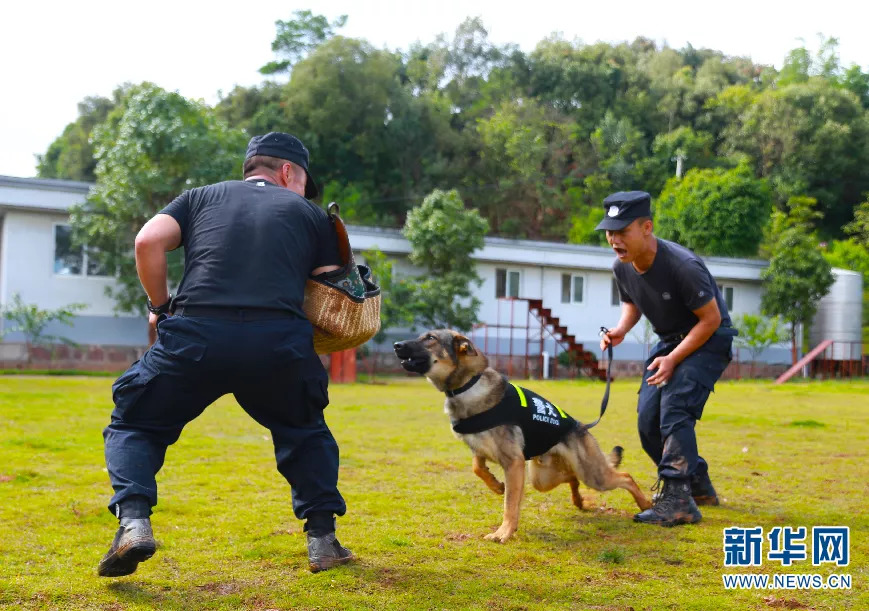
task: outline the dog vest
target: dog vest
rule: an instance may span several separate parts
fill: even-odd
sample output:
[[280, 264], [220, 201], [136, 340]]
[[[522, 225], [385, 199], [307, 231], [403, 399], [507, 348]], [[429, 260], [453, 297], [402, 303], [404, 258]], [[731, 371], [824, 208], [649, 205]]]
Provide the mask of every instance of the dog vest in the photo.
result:
[[464, 419], [452, 421], [452, 431], [461, 434], [470, 434], [482, 432], [501, 425], [518, 425], [523, 432], [524, 442], [523, 453], [526, 460], [544, 454], [577, 427], [577, 421], [560, 409], [536, 393], [513, 384], [505, 379], [506, 386], [503, 398], [498, 404], [488, 410]]

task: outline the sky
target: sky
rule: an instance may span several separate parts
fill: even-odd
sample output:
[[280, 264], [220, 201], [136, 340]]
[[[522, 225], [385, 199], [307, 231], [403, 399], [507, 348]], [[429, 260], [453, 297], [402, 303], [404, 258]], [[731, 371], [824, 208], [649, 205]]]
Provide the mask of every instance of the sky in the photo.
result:
[[556, 32], [568, 40], [620, 42], [643, 36], [678, 49], [689, 43], [696, 48], [709, 48], [778, 67], [790, 49], [804, 45], [816, 50], [819, 33], [839, 38], [841, 62], [846, 66], [855, 63], [869, 71], [869, 37], [865, 34], [869, 5], [865, 0], [785, 1], [753, 0], [659, 2], [627, 0], [589, 1], [442, 0], [438, 2], [321, 0], [317, 3], [268, 1], [237, 3], [191, 0], [153, 0], [149, 2], [48, 0], [40, 2], [6, 2], [0, 14], [0, 175], [28, 177], [36, 174], [36, 159], [77, 115], [77, 103], [87, 96], [109, 96], [118, 84], [148, 80], [164, 88], [213, 104], [236, 85], [251, 86], [264, 80], [256, 69], [275, 58], [270, 46], [275, 34], [274, 21], [290, 19], [295, 10], [309, 9], [330, 19], [346, 14], [348, 19], [342, 35], [366, 39], [378, 48], [406, 50], [413, 42], [431, 42], [440, 33], [450, 35], [467, 16], [481, 16], [493, 43], [513, 43], [528, 52], [542, 39]]

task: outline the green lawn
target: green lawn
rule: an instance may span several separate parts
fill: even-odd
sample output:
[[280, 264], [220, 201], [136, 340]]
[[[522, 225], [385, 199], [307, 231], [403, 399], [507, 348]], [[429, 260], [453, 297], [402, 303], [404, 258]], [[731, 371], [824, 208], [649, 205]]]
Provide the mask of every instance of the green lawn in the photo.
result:
[[[79, 609], [391, 608], [450, 609], [664, 609], [869, 608], [869, 517], [866, 509], [869, 443], [869, 383], [720, 383], [698, 428], [702, 454], [708, 459], [724, 506], [705, 509], [702, 524], [670, 529], [633, 524], [634, 504], [626, 491], [584, 492], [594, 508], [580, 513], [570, 504], [567, 486], [542, 494], [528, 487], [517, 537], [504, 546], [481, 539], [500, 523], [501, 503], [471, 472], [469, 450], [452, 436], [439, 394], [422, 379], [395, 379], [384, 385], [333, 386], [327, 418], [342, 451], [340, 487], [350, 509], [339, 522], [338, 537], [360, 557], [357, 564], [314, 575], [308, 573], [303, 533], [290, 508], [288, 486], [275, 469], [270, 436], [226, 396], [186, 429], [159, 476], [161, 501], [152, 519], [160, 549], [129, 578], [98, 579], [95, 568], [113, 535], [117, 522], [104, 507], [111, 492], [103, 461], [101, 431], [111, 412], [110, 378], [0, 377], [0, 607]], [[812, 566], [810, 558], [789, 568], [765, 559], [761, 567], [726, 572], [851, 574], [852, 591], [724, 590], [722, 528], [764, 526], [764, 533], [776, 526], [851, 526], [850, 567]], [[615, 382], [608, 413], [594, 433], [605, 451], [617, 443], [625, 447], [625, 467], [645, 490], [654, 483], [655, 469], [640, 448], [635, 425], [636, 380]], [[595, 418], [604, 386], [598, 382], [528, 382], [579, 420]]]

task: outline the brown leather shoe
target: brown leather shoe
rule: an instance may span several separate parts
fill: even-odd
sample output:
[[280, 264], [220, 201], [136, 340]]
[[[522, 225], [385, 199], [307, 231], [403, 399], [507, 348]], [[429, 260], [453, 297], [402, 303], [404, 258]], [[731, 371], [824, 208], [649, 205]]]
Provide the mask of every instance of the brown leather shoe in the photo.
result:
[[98, 575], [105, 577], [114, 577], [130, 575], [137, 569], [138, 564], [150, 558], [156, 552], [156, 542], [153, 536], [150, 520], [146, 518], [120, 518], [119, 527], [109, 550], [100, 562], [98, 568]]
[[333, 531], [325, 535], [317, 536], [307, 535], [307, 543], [310, 572], [315, 573], [332, 568], [336, 566], [352, 562], [355, 558], [351, 551], [341, 545], [338, 541]]
[[716, 492], [709, 477], [708, 472], [700, 476], [692, 476], [690, 482], [691, 490], [691, 494], [694, 500], [697, 505], [718, 506], [720, 503]]

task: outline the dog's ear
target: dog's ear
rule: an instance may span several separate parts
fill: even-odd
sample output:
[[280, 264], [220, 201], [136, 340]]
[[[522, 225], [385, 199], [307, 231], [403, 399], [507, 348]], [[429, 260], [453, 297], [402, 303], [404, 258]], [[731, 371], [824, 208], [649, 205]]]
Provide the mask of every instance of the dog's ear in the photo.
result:
[[476, 356], [477, 352], [470, 340], [460, 335], [456, 335], [454, 339], [454, 348], [457, 355], [462, 356]]

